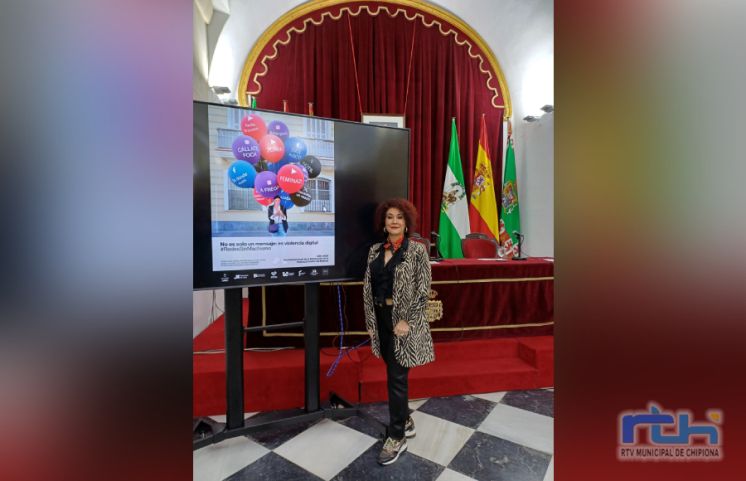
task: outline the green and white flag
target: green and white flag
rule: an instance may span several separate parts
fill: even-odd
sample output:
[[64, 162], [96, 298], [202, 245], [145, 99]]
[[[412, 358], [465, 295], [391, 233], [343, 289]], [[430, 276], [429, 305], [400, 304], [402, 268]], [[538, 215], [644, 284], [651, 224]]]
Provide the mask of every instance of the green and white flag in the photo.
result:
[[461, 241], [470, 231], [466, 191], [459, 149], [455, 119], [452, 119], [452, 130], [447, 169], [444, 184], [439, 221], [439, 229], [438, 248], [443, 258], [463, 258]]
[[504, 236], [501, 231], [501, 242], [506, 248], [505, 255], [517, 255], [517, 239], [513, 232], [521, 232], [519, 204], [516, 173], [515, 156], [512, 136], [508, 141], [507, 149], [505, 157], [505, 162], [502, 191], [501, 199], [502, 209], [500, 216], [500, 229], [505, 231], [510, 240], [509, 244], [503, 241]]

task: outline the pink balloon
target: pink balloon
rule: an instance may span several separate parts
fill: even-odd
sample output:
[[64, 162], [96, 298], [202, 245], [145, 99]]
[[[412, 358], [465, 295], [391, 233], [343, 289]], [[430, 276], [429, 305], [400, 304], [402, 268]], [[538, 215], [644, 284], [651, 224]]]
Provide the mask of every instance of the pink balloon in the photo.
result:
[[261, 195], [254, 189], [253, 194], [254, 197], [256, 201], [260, 204], [264, 206], [266, 206], [270, 205], [273, 201], [273, 199], [266, 198]]
[[278, 136], [271, 134], [267, 134], [262, 137], [260, 141], [260, 149], [262, 157], [268, 161], [268, 162], [275, 163], [279, 161], [283, 158], [285, 151], [284, 143]]
[[253, 138], [258, 141], [267, 134], [267, 126], [262, 118], [255, 114], [250, 114], [242, 118], [241, 123], [241, 129], [244, 134]]
[[299, 191], [304, 187], [305, 179], [303, 172], [299, 166], [291, 163], [284, 166], [278, 171], [277, 178], [278, 185], [288, 194], [292, 194]]

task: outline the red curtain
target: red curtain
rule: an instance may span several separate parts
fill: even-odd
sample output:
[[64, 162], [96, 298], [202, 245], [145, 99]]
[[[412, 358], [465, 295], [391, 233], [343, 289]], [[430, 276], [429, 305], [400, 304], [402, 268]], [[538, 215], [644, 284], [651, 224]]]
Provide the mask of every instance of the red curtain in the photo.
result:
[[[262, 90], [256, 97], [261, 108], [282, 110], [282, 100], [286, 98], [290, 112], [308, 113], [308, 102], [313, 102], [315, 116], [361, 121], [361, 113], [406, 115], [406, 126], [411, 129], [410, 176], [409, 198], [419, 210], [418, 231], [428, 238], [430, 231], [438, 229], [439, 213], [451, 131], [451, 118], [455, 116], [467, 191], [471, 191], [479, 137], [480, 117], [485, 114], [495, 184], [499, 186], [502, 169], [502, 108], [495, 108], [490, 101], [494, 94], [487, 86], [487, 74], [481, 72], [479, 59], [470, 57], [468, 45], [457, 45], [453, 35], [443, 35], [437, 25], [427, 26], [418, 18], [409, 20], [403, 15], [391, 16], [385, 10], [374, 16], [362, 9], [357, 16], [337, 7], [340, 18], [313, 16], [324, 21], [319, 25], [297, 19], [287, 26], [306, 29], [301, 33], [280, 33], [275, 38], [290, 39], [286, 45], [277, 44], [277, 57], [266, 60], [267, 74], [257, 78]], [[249, 91], [255, 88], [254, 73], [263, 71], [264, 67], [257, 61], [249, 77]], [[273, 50], [273, 38], [260, 57]], [[489, 68], [487, 57], [482, 54], [484, 68]], [[497, 86], [497, 77], [493, 71], [492, 85]], [[503, 105], [502, 91], [496, 103]], [[459, 42], [467, 37], [461, 32]], [[496, 198], [501, 198], [498, 186]], [[471, 52], [478, 51], [474, 44]]]

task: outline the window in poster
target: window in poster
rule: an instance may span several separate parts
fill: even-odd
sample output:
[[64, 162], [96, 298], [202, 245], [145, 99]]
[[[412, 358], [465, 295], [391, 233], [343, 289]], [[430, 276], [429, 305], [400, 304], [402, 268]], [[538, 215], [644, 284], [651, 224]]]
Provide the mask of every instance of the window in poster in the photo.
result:
[[377, 114], [362, 113], [362, 123], [367, 124], [390, 127], [405, 128], [405, 115]]

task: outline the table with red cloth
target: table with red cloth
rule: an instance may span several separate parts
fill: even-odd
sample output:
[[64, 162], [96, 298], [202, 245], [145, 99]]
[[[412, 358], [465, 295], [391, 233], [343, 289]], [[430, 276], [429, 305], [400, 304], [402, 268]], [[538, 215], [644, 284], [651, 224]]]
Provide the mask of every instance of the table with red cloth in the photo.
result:
[[[434, 341], [541, 335], [553, 335], [553, 286], [554, 264], [551, 258], [530, 258], [522, 261], [484, 259], [448, 259], [432, 264], [432, 288], [438, 295], [433, 299], [443, 301], [443, 317], [430, 324]], [[350, 346], [359, 343], [366, 339], [362, 293], [362, 282], [322, 283], [320, 291], [320, 324], [322, 348], [339, 346], [340, 320], [340, 303], [342, 312], [345, 341], [343, 345]], [[249, 326], [276, 324], [303, 320], [303, 285], [284, 285], [279, 286], [253, 287], [249, 289]], [[303, 346], [303, 334], [301, 329], [248, 334], [247, 347]]]

